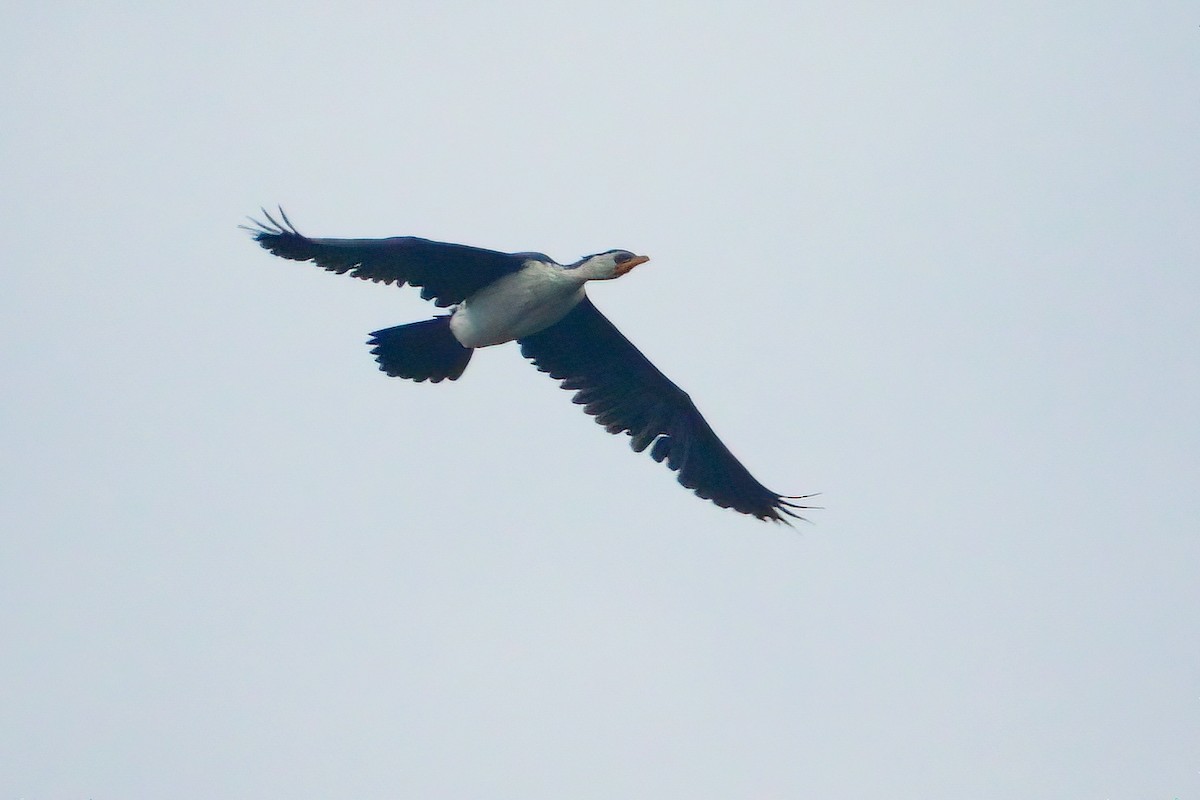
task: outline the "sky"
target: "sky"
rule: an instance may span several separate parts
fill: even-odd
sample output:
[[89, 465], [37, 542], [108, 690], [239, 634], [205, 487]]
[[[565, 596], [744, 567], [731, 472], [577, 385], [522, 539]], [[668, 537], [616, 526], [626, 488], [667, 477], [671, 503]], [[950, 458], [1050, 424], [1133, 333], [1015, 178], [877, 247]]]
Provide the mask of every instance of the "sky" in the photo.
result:
[[[1200, 797], [1200, 12], [1185, 2], [1013, 3], [250, 3], [164, 4], [2, 3], [0, 202], [6, 283], [0, 298], [0, 636], [0, 800], [200, 798], [955, 798], [1162, 799]], [[614, 247], [651, 255], [651, 263], [589, 292], [596, 305], [690, 396], [755, 477], [782, 494], [820, 493], [807, 524], [771, 525], [715, 507], [677, 486], [672, 473], [603, 431], [510, 344], [478, 352], [460, 382], [418, 385], [379, 373], [365, 345], [368, 332], [431, 315], [415, 291], [353, 280], [265, 254], [237, 225], [278, 204], [311, 236], [411, 235], [571, 260]]]

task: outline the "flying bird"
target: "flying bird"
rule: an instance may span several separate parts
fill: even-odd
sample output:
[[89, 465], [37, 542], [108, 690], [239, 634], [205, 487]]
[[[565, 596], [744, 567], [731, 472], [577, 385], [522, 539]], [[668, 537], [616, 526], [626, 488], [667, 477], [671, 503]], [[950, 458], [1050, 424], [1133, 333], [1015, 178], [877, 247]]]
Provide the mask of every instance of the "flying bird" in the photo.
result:
[[617, 279], [650, 259], [625, 250], [608, 250], [563, 266], [542, 253], [507, 253], [407, 236], [378, 239], [311, 238], [298, 232], [281, 208], [278, 221], [263, 209], [266, 222], [250, 219], [254, 227], [243, 226], [263, 248], [284, 259], [312, 262], [329, 271], [379, 283], [419, 286], [421, 297], [451, 312], [431, 319], [374, 331], [368, 343], [382, 371], [391, 376], [420, 381], [458, 380], [476, 349], [517, 340], [523, 356], [575, 394], [572, 400], [611, 434], [627, 433], [633, 451], [650, 450], [650, 457], [677, 472], [678, 483], [721, 507], [775, 522], [804, 518], [794, 511], [812, 507], [789, 502], [812, 496], [784, 496], [761, 485], [718, 438], [688, 395], [652, 364], [590, 301], [584, 288], [588, 281]]

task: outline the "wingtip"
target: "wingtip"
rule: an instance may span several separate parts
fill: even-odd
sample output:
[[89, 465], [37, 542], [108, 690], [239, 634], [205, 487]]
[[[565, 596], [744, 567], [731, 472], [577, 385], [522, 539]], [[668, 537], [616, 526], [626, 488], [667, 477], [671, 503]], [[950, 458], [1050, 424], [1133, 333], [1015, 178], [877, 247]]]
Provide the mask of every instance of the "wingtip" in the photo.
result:
[[302, 236], [288, 217], [282, 206], [277, 206], [277, 213], [282, 221], [277, 220], [265, 207], [260, 207], [260, 212], [265, 221], [249, 216], [245, 217], [252, 226], [240, 225], [238, 227], [251, 233], [256, 241], [262, 242], [264, 238], [294, 235], [295, 236]]
[[810, 494], [795, 496], [777, 495], [773, 504], [769, 515], [761, 518], [777, 522], [781, 522], [792, 528], [796, 527], [781, 514], [806, 523], [813, 524], [810, 519], [792, 510], [818, 510], [824, 507], [789, 502], [789, 500], [802, 500], [816, 496], [820, 493], [810, 493]]

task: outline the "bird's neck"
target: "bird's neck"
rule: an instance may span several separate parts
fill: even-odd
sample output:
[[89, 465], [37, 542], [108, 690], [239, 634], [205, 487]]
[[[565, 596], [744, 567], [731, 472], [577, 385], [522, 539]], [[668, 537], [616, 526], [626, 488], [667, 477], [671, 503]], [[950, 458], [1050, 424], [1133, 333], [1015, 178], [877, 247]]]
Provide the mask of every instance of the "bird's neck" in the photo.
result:
[[616, 277], [614, 266], [612, 259], [604, 256], [593, 256], [572, 267], [570, 271], [576, 278], [582, 282], [594, 280], [608, 280]]

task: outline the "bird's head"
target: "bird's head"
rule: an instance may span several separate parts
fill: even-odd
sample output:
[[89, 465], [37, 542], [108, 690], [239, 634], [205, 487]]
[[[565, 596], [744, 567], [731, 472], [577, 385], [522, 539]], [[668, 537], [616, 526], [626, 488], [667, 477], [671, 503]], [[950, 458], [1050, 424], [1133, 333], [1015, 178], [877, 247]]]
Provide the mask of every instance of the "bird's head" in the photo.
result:
[[649, 257], [635, 254], [624, 250], [612, 250], [590, 256], [583, 259], [570, 267], [587, 280], [607, 280], [621, 277], [637, 266], [648, 261]]

